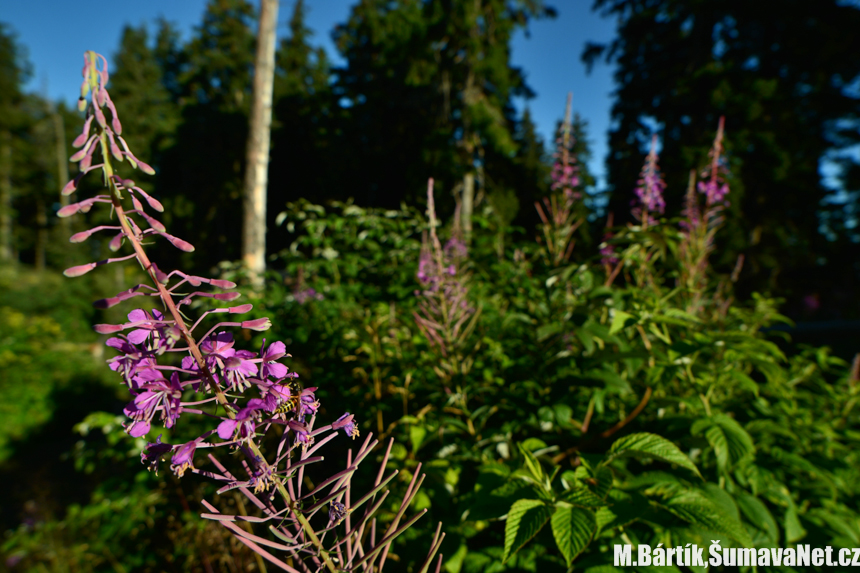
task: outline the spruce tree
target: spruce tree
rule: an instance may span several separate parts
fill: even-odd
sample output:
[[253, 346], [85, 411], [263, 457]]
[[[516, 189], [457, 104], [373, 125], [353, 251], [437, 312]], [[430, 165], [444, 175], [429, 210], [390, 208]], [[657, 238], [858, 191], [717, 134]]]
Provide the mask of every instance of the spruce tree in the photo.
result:
[[617, 62], [617, 92], [612, 114], [616, 126], [610, 133], [610, 155], [607, 162], [608, 181], [612, 194], [609, 208], [619, 217], [626, 211], [653, 125], [658, 124], [663, 146], [660, 159], [667, 177], [669, 214], [679, 214], [689, 169], [702, 167], [720, 115], [726, 117], [726, 142], [732, 175], [732, 204], [717, 261], [729, 271], [740, 253], [747, 257], [742, 281], [747, 289], [773, 289], [799, 297], [810, 288], [809, 277], [822, 277], [822, 264], [829, 259], [833, 267], [848, 268], [819, 232], [825, 191], [818, 168], [823, 158], [853, 140], [847, 137], [838, 142], [841, 127], [856, 129], [860, 100], [847, 89], [860, 75], [860, 62], [856, 57], [856, 31], [860, 25], [860, 11], [854, 4], [830, 0], [813, 3], [791, 0], [774, 7], [768, 3], [731, 0], [686, 2], [679, 0], [596, 0], [594, 8], [619, 19], [618, 37], [608, 46], [591, 45], [582, 56], [591, 65], [603, 54]]
[[223, 260], [237, 260], [241, 252], [242, 205], [241, 199], [254, 53], [253, 8], [246, 0], [209, 0], [202, 24], [196, 28], [191, 41], [178, 53], [169, 28], [162, 28], [156, 54], [169, 68], [162, 68], [168, 91], [177, 90], [181, 111], [181, 124], [170, 149], [165, 152], [160, 168], [158, 187], [165, 202], [170, 204], [168, 220], [179, 235], [193, 227], [199, 253], [193, 259], [195, 265], [211, 265]]

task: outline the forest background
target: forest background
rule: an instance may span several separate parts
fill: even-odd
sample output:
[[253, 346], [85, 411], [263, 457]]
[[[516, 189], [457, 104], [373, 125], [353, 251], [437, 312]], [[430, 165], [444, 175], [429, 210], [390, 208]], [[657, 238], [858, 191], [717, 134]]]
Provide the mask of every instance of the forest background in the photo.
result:
[[[606, 45], [586, 44], [545, 58], [580, 58], [590, 66], [616, 65], [605, 184], [598, 192], [592, 166], [588, 120], [575, 114], [572, 125], [583, 221], [572, 263], [592, 259], [607, 231], [634, 222], [629, 208], [652, 133], [658, 134], [669, 219], [681, 216], [689, 168], [703, 164], [720, 116], [725, 116], [731, 200], [710, 261], [716, 274], [732, 274], [735, 298], [749, 301], [755, 292], [779, 300], [795, 342], [832, 346], [836, 355], [850, 361], [860, 344], [860, 307], [856, 295], [860, 273], [860, 158], [860, 61], [856, 57], [860, 12], [853, 2], [785, 2], [777, 14], [759, 2], [596, 0], [594, 10], [617, 21], [616, 36]], [[334, 200], [384, 212], [425, 208], [427, 177], [435, 178], [439, 218], [451, 221], [464, 187], [475, 186], [475, 212], [496, 253], [536, 234], [542, 219], [533, 205], [552, 192], [553, 143], [540, 137], [527, 109], [517, 104], [531, 94], [526, 72], [511, 65], [511, 37], [537, 19], [552, 18], [558, 8], [536, 0], [363, 0], [331, 34], [344, 65], [333, 65], [305, 25], [306, 5], [299, 0], [285, 16], [289, 32], [277, 46], [266, 248], [271, 281], [293, 293], [313, 282], [312, 264], [300, 272], [289, 256], [298, 235], [290, 216], [312, 217], [302, 198], [320, 205]], [[67, 160], [82, 119], [76, 109], [24, 89], [31, 68], [11, 26], [0, 25], [0, 338], [0, 386], [19, 388], [6, 396], [0, 431], [0, 472], [15, 485], [0, 508], [3, 530], [62, 519], [73, 506], [86, 513], [100, 471], [96, 455], [83, 452], [80, 421], [91, 411], [117, 412], [117, 397], [96, 391], [107, 376], [98, 365], [100, 341], [88, 328], [98, 315], [88, 304], [93, 292], [108, 294], [127, 277], [107, 274], [71, 288], [59, 273], [76, 260], [64, 236], [75, 229], [55, 215], [64, 202], [58, 193], [75, 169]], [[256, 37], [256, 5], [242, 0], [210, 0], [200, 23], [186, 41], [167, 20], [153, 28], [127, 27], [113, 57], [110, 89], [132, 148], [157, 174], [140, 179], [165, 205], [164, 223], [177, 235], [194, 238], [197, 251], [188, 255], [155, 248], [164, 264], [203, 274], [215, 268], [228, 273], [241, 255], [242, 189]], [[107, 242], [87, 242], [93, 258], [102, 258]], [[56, 477], [75, 465], [80, 470], [61, 484]], [[369, 281], [368, 292], [387, 288]], [[337, 257], [319, 246], [322, 259]]]

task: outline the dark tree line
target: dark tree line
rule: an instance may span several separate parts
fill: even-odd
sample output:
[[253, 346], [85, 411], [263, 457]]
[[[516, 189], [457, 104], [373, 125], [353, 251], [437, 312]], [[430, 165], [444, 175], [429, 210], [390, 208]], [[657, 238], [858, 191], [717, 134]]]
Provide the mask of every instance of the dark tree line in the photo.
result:
[[[701, 167], [719, 117], [725, 114], [733, 193], [727, 231], [722, 233], [718, 261], [728, 270], [743, 253], [742, 290], [771, 290], [796, 302], [813, 295], [844, 312], [858, 306], [849, 299], [858, 273], [856, 218], [860, 168], [843, 151], [858, 142], [858, 10], [853, 4], [831, 0], [812, 4], [790, 0], [774, 10], [765, 3], [706, 0], [596, 0], [594, 8], [620, 20], [616, 39], [608, 46], [587, 46], [582, 57], [590, 66], [603, 56], [617, 64], [608, 172], [608, 208], [592, 212], [591, 236], [601, 236], [606, 213], [623, 225], [653, 125], [657, 125], [662, 144], [661, 165], [667, 176], [670, 216], [679, 214], [690, 168]], [[541, 141], [528, 112], [517, 114], [513, 101], [532, 95], [523, 73], [510, 62], [511, 37], [534, 19], [555, 14], [542, 0], [360, 0], [332, 34], [345, 65], [334, 67], [304, 24], [308, 6], [300, 0], [281, 18], [288, 28], [277, 48], [271, 157], [268, 190], [268, 252], [274, 253], [288, 245], [288, 234], [274, 222], [286, 202], [305, 197], [317, 202], [353, 198], [360, 205], [391, 208], [420, 202], [427, 176], [436, 177], [443, 215], [452, 213], [456, 199], [476, 212], [490, 206], [499, 223], [521, 225], [530, 236], [538, 220], [532, 204], [548, 192], [550, 142]], [[113, 60], [112, 89], [131, 147], [158, 171], [147, 183], [167, 206], [166, 222], [177, 234], [198, 237], [192, 264], [205, 267], [239, 258], [241, 245], [241, 196], [254, 59], [256, 6], [247, 0], [210, 0], [202, 21], [186, 44], [167, 20], [152, 29], [127, 27]], [[22, 90], [28, 68], [8, 27], [0, 31], [0, 248], [4, 257], [62, 266], [59, 246], [52, 255], [59, 169], [56, 158], [58, 118], [68, 141], [80, 121], [75, 114]], [[584, 186], [593, 190], [593, 178], [587, 171], [587, 121], [578, 118], [574, 126]], [[835, 195], [823, 186], [819, 168], [826, 157], [838, 158], [843, 191]]]
[[795, 0], [775, 4], [740, 0], [595, 0], [594, 9], [619, 19], [618, 35], [610, 45], [589, 45], [582, 57], [591, 66], [602, 56], [617, 63], [615, 99], [607, 170], [610, 189], [609, 210], [623, 218], [628, 211], [625, 191], [634, 186], [653, 123], [657, 122], [663, 146], [660, 162], [667, 177], [670, 208], [679, 213], [690, 167], [702, 165], [719, 116], [726, 116], [727, 144], [732, 170], [732, 205], [721, 250], [723, 266], [733, 265], [738, 254], [745, 254], [744, 282], [747, 289], [770, 289], [797, 298], [816, 294], [842, 297], [833, 306], [849, 303], [857, 284], [857, 182], [849, 177], [857, 165], [842, 159], [842, 182], [849, 195], [834, 194], [824, 187], [820, 171], [822, 161], [860, 142], [860, 62], [856, 57], [860, 42], [854, 31], [860, 24], [860, 11], [855, 4], [833, 0], [812, 3]]

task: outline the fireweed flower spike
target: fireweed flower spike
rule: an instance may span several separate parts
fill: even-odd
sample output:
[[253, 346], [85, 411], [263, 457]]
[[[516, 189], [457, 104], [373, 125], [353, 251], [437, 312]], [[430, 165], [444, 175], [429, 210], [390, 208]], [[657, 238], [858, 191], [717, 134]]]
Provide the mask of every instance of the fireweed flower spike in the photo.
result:
[[[252, 310], [250, 304], [209, 309], [190, 325], [179, 309], [202, 297], [230, 303], [241, 296], [230, 281], [195, 276], [176, 270], [165, 274], [147, 256], [143, 243], [161, 237], [182, 251], [193, 252], [193, 245], [171, 234], [151, 212], [163, 212], [163, 206], [134, 183], [115, 174], [115, 163], [126, 161], [133, 167], [151, 175], [155, 171], [136, 157], [121, 136], [122, 126], [106, 88], [108, 81], [107, 60], [94, 52], [86, 52], [79, 110], [87, 112], [82, 133], [74, 142], [81, 149], [72, 156], [82, 172], [62, 190], [67, 196], [77, 191], [80, 179], [89, 171], [100, 170], [106, 192], [61, 208], [58, 215], [63, 217], [86, 212], [101, 203], [109, 205], [116, 224], [99, 226], [74, 235], [71, 242], [80, 242], [103, 230], [115, 233], [109, 247], [115, 251], [130, 247], [131, 254], [67, 268], [66, 276], [80, 276], [100, 266], [134, 258], [151, 278], [151, 284], [141, 284], [95, 303], [96, 308], [109, 308], [137, 296], [150, 297], [161, 309], [133, 309], [125, 323], [96, 325], [97, 332], [114, 335], [106, 343], [119, 353], [107, 362], [129, 389], [132, 398], [124, 410], [130, 421], [124, 428], [132, 437], [145, 437], [157, 423], [176, 430], [184, 416], [201, 415], [209, 424], [202, 434], [182, 444], [167, 444], [159, 438], [145, 445], [140, 460], [151, 470], [158, 470], [158, 463], [170, 453], [170, 467], [179, 477], [192, 472], [223, 482], [219, 493], [238, 488], [264, 514], [250, 522], [267, 524], [274, 540], [261, 537], [235, 526], [236, 516], [222, 514], [206, 500], [204, 518], [217, 520], [241, 541], [271, 563], [284, 571], [348, 571], [361, 567], [380, 570], [392, 541], [427, 511], [418, 512], [401, 524], [396, 521], [387, 528], [382, 543], [367, 546], [366, 527], [382, 502], [373, 503], [397, 471], [382, 479], [392, 443], [388, 447], [372, 491], [354, 506], [349, 493], [352, 475], [378, 442], [368, 435], [354, 456], [350, 449], [345, 469], [323, 480], [313, 490], [302, 493], [303, 477], [308, 466], [323, 459], [317, 452], [341, 430], [353, 439], [359, 435], [353, 415], [346, 413], [330, 425], [314, 427], [320, 406], [313, 387], [302, 389], [292, 381], [298, 376], [280, 361], [290, 357], [283, 342], [264, 343], [259, 352], [237, 348], [230, 327], [261, 331], [272, 326], [268, 317], [242, 321], [232, 317]], [[201, 456], [200, 451], [226, 447], [244, 458], [235, 475], [213, 455]], [[402, 516], [416, 494], [424, 475], [417, 471], [397, 514]], [[232, 319], [215, 323], [206, 333], [195, 333], [205, 318], [215, 314], [230, 314]], [[266, 456], [262, 446], [267, 434], [278, 450]], [[441, 540], [437, 534], [425, 563], [432, 562]], [[339, 532], [327, 541], [324, 532], [336, 526]], [[213, 464], [214, 471], [199, 470], [197, 464]], [[286, 562], [269, 551], [284, 552]], [[319, 511], [328, 506], [328, 519]], [[261, 499], [256, 494], [272, 491]], [[206, 290], [207, 285], [224, 292]]]
[[[691, 294], [687, 312], [697, 312], [704, 294], [708, 257], [714, 246], [714, 238], [723, 221], [722, 211], [729, 205], [727, 198], [730, 190], [726, 178], [728, 174], [723, 148], [725, 118], [720, 116], [717, 132], [708, 155], [709, 163], [700, 174], [703, 180], [696, 183], [696, 171], [691, 171], [685, 200], [684, 217], [680, 223], [682, 235], [680, 250], [683, 266], [679, 282]], [[702, 205], [698, 195], [704, 195], [704, 205]]]
[[582, 199], [582, 195], [578, 188], [580, 184], [579, 171], [575, 156], [571, 152], [575, 142], [572, 134], [571, 115], [572, 94], [568, 94], [565, 115], [556, 143], [555, 159], [551, 174], [551, 193], [549, 197], [544, 197], [542, 202], [535, 201], [535, 205], [542, 223], [542, 228], [549, 257], [554, 265], [560, 265], [570, 258], [575, 242], [572, 236], [583, 222], [574, 209], [576, 202]]
[[662, 215], [665, 211], [665, 201], [663, 195], [665, 188], [665, 183], [659, 169], [658, 162], [658, 156], [656, 151], [657, 135], [652, 136], [650, 151], [641, 172], [635, 192], [636, 198], [633, 202], [632, 214], [636, 220], [640, 221], [643, 228], [653, 225], [657, 221], [652, 217], [653, 213]]
[[474, 328], [479, 312], [468, 300], [468, 276], [463, 269], [468, 253], [459, 226], [459, 213], [455, 214], [452, 236], [443, 249], [436, 232], [437, 223], [433, 191], [433, 178], [428, 180], [428, 203], [427, 212], [430, 234], [424, 233], [417, 277], [422, 288], [414, 292], [419, 299], [418, 305], [419, 309], [414, 315], [417, 325], [433, 348], [437, 349], [445, 358], [455, 356], [465, 339]]

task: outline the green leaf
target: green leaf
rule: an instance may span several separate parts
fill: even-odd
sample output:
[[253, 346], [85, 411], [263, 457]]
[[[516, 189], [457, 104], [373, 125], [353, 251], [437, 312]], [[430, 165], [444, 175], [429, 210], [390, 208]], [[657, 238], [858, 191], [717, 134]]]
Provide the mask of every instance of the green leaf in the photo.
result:
[[586, 487], [581, 485], [577, 485], [570, 490], [564, 493], [561, 497], [563, 501], [577, 506], [593, 508], [605, 506], [606, 502], [600, 497]]
[[690, 470], [700, 477], [702, 476], [693, 462], [671, 442], [660, 436], [649, 433], [637, 433], [620, 438], [611, 446], [604, 463], [608, 463], [617, 458], [624, 457], [648, 458], [655, 459], [678, 465]]
[[727, 535], [747, 547], [752, 545], [749, 535], [741, 523], [722, 511], [710, 500], [701, 493], [695, 490], [685, 490], [673, 496], [663, 505], [668, 511], [690, 523], [701, 526], [715, 533]]
[[739, 385], [743, 389], [753, 393], [755, 396], [759, 396], [759, 388], [757, 383], [749, 376], [740, 370], [732, 368], [734, 369], [729, 370], [729, 374]]
[[550, 323], [539, 326], [537, 330], [537, 338], [539, 342], [541, 342], [554, 335], [561, 331], [562, 327], [562, 323]]
[[620, 331], [628, 325], [626, 321], [630, 320], [632, 325], [633, 320], [633, 316], [630, 314], [620, 310], [614, 309], [609, 334], [612, 335]]
[[563, 504], [557, 505], [551, 521], [552, 532], [558, 547], [569, 567], [575, 558], [583, 551], [590, 541], [597, 527], [595, 515], [591, 511]]
[[427, 433], [426, 427], [422, 425], [414, 425], [409, 428], [410, 440], [413, 452], [417, 452], [421, 445]]
[[525, 466], [538, 483], [543, 483], [545, 476], [539, 461], [537, 459], [528, 449], [519, 444], [518, 445], [520, 450], [524, 458], [524, 462]]
[[776, 522], [771, 513], [762, 501], [755, 497], [744, 492], [740, 492], [735, 499], [737, 504], [745, 518], [755, 527], [765, 533], [769, 539], [771, 545], [778, 546], [779, 536], [779, 530]]
[[785, 515], [785, 520], [784, 524], [785, 530], [786, 543], [794, 543], [804, 537], [807, 532], [801, 525], [795, 505], [791, 503], [788, 508]]
[[752, 438], [740, 424], [732, 418], [724, 414], [717, 414], [698, 420], [691, 426], [691, 432], [694, 436], [703, 433], [716, 454], [718, 465], [722, 471], [726, 471], [737, 465], [740, 461], [753, 454], [755, 450]]
[[520, 499], [513, 504], [507, 515], [505, 531], [505, 544], [502, 562], [504, 562], [536, 535], [551, 517], [553, 509], [542, 501], [529, 499]]

